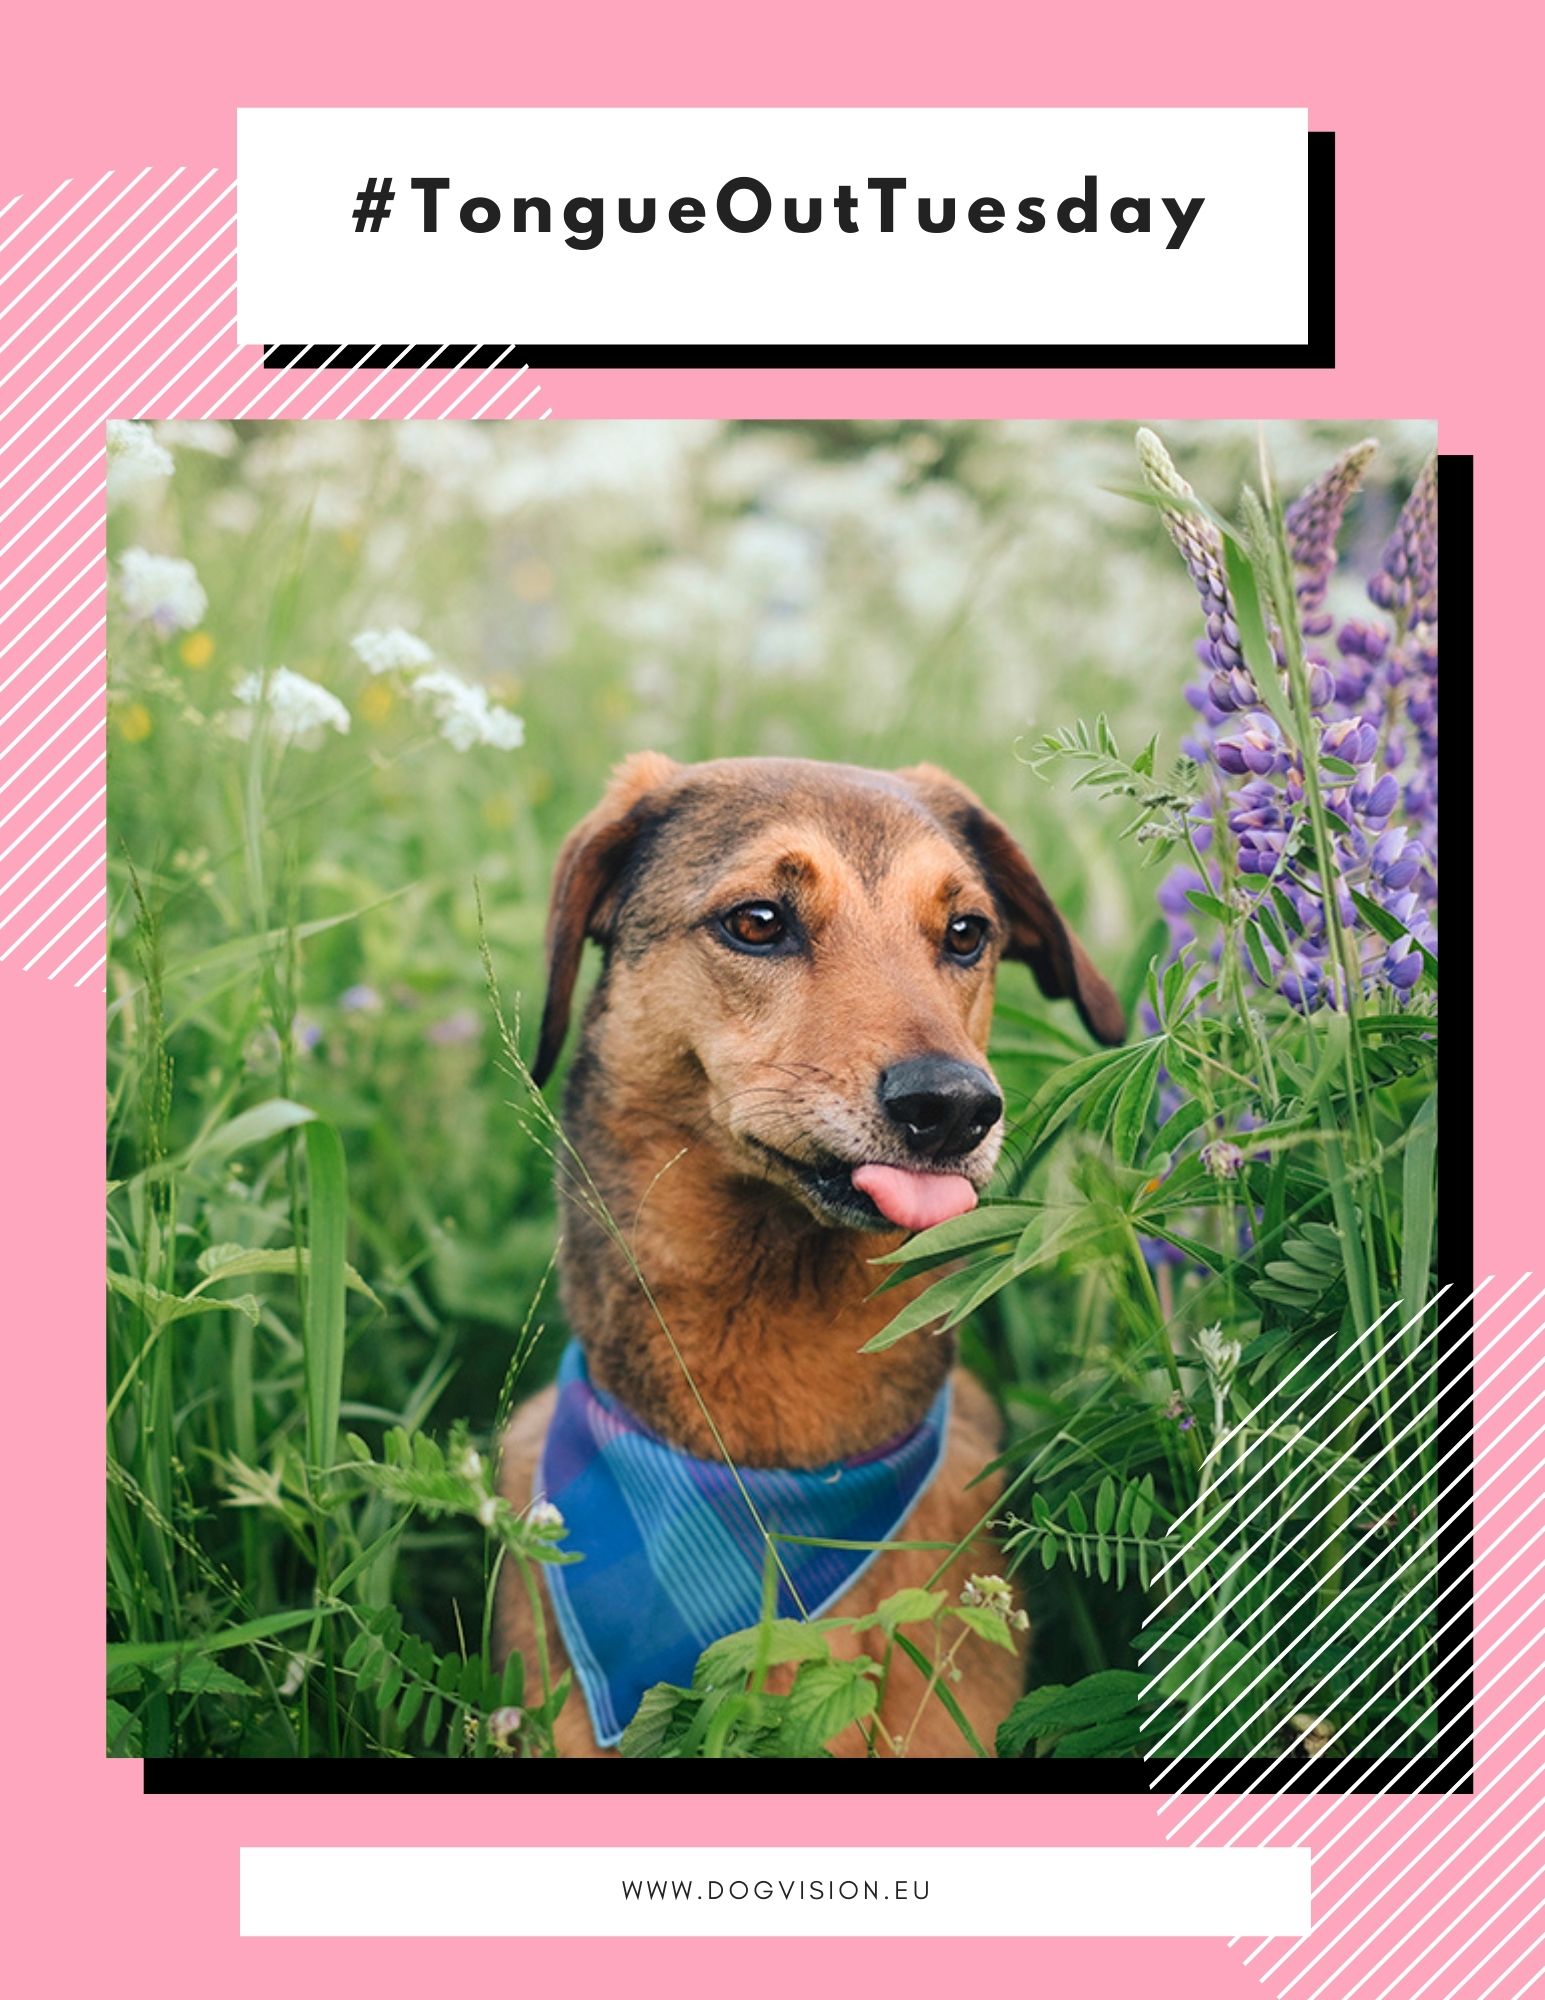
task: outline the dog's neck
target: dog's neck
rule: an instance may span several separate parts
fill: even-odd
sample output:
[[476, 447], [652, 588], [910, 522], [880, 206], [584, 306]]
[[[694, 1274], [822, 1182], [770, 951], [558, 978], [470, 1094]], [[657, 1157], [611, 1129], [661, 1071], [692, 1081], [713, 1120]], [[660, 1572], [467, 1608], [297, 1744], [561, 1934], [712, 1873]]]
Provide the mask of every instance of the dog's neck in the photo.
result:
[[[920, 1422], [952, 1363], [953, 1340], [921, 1332], [878, 1354], [859, 1351], [922, 1286], [919, 1278], [875, 1296], [886, 1272], [871, 1260], [900, 1244], [901, 1235], [824, 1227], [779, 1189], [736, 1174], [715, 1149], [608, 1081], [583, 1050], [572, 1073], [564, 1125], [583, 1167], [559, 1161], [564, 1216], [560, 1268], [565, 1313], [585, 1349], [594, 1381], [675, 1446], [702, 1456], [719, 1455], [708, 1415], [732, 1458], [748, 1465], [818, 1466], [876, 1448]], [[602, 1203], [626, 1249], [595, 1212]]]

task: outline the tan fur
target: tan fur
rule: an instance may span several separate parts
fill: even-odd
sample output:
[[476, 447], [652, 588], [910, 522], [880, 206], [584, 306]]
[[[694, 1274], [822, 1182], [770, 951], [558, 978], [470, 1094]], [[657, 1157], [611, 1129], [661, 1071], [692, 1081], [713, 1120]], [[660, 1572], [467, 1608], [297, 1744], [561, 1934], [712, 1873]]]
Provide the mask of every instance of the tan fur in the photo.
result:
[[[817, 1183], [865, 1160], [906, 1164], [877, 1099], [887, 1067], [924, 1054], [984, 1065], [998, 959], [1023, 958], [1048, 993], [1072, 997], [1096, 1034], [1119, 1040], [1121, 1011], [1007, 831], [966, 791], [932, 766], [894, 775], [787, 760], [742, 760], [685, 768], [648, 752], [621, 765], [605, 798], [563, 844], [548, 931], [550, 976], [535, 1071], [545, 1079], [563, 1039], [585, 938], [606, 948], [565, 1097], [564, 1128], [575, 1153], [560, 1158], [562, 1300], [596, 1383], [679, 1448], [748, 1465], [816, 1466], [878, 1446], [917, 1425], [953, 1362], [952, 1341], [917, 1334], [876, 1355], [860, 1350], [934, 1274], [876, 1296], [876, 1259], [905, 1239], [878, 1218], [839, 1212]], [[960, 1540], [990, 1510], [993, 1487], [966, 1488], [998, 1449], [996, 1415], [980, 1387], [960, 1372], [946, 1463], [896, 1538]], [[1022, 1667], [1005, 1652], [973, 1639], [956, 1695], [986, 1742], [1017, 1692]], [[775, 901], [797, 916], [801, 950], [773, 960], [726, 948], [716, 916], [750, 901]], [[529, 1504], [551, 1393], [518, 1411], [504, 1442], [503, 1491], [516, 1506]], [[836, 1608], [850, 1614], [931, 1573], [938, 1556], [887, 1554]], [[951, 962], [942, 946], [945, 925], [959, 913], [990, 920], [990, 946], [973, 967]], [[507, 1568], [501, 1587], [499, 1633], [534, 1665], [529, 1612]], [[960, 1734], [933, 1700], [912, 1734], [909, 1754], [958, 1755]], [[923, 1689], [905, 1661], [893, 1669], [885, 1725], [905, 1730]], [[582, 1703], [573, 1700], [558, 1725], [565, 1754], [595, 1752]], [[951, 1169], [985, 1186], [1002, 1136], [996, 1128]], [[948, 1576], [956, 1593], [972, 1570], [999, 1566], [986, 1542]]]

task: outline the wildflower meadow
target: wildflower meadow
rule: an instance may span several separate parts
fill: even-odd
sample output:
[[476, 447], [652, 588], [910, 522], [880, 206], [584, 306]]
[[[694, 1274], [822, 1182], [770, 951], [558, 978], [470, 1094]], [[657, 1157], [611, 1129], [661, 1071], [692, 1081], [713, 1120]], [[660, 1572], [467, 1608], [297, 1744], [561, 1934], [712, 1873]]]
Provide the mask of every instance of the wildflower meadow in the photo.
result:
[[[1028, 1633], [1000, 1576], [978, 1576], [960, 1601], [911, 1590], [881, 1611], [941, 1702], [987, 1645], [1024, 1654], [1027, 1691], [982, 1759], [1128, 1761], [1134, 1789], [1190, 1758], [1270, 1778], [1308, 1759], [1431, 1756], [1443, 1737], [1439, 1654], [1464, 1605], [1438, 1554], [1463, 1449], [1443, 1413], [1437, 1194], [1437, 459], [1425, 424], [305, 423], [109, 426], [108, 1426], [108, 1752], [120, 1756], [500, 1759], [548, 1761], [568, 1681], [491, 1653], [496, 1575], [572, 1560], [561, 1515], [496, 1497], [497, 1436], [512, 1406], [551, 1379], [567, 1334], [555, 1296], [553, 1164], [567, 1137], [529, 1077], [549, 876], [559, 843], [629, 750], [947, 765], [1008, 822], [1129, 1009], [1128, 1041], [1104, 1050], [1005, 966], [991, 1058], [1008, 1106], [997, 1181], [978, 1210], [912, 1238], [875, 1274], [937, 1273], [877, 1341], [928, 1340], [947, 1326], [1003, 1411], [1002, 1565], [1028, 1606]], [[622, 1742], [624, 1760], [820, 1757], [836, 1730], [874, 1715], [873, 1665], [833, 1661], [827, 1622], [768, 1618], [709, 1649], [691, 1688], [655, 1690]], [[770, 1660], [798, 1662], [792, 1692], [763, 1689]]]

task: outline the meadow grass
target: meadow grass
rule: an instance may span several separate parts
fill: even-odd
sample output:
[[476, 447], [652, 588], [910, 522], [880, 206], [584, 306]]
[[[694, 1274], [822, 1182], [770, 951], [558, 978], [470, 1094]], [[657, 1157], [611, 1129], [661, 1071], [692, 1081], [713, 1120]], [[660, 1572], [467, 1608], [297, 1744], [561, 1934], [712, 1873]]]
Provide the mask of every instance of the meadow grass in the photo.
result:
[[[1202, 939], [1179, 956], [1157, 896], [1160, 850], [1187, 851], [1197, 776], [1167, 762], [1188, 725], [1195, 611], [1158, 517], [1107, 490], [1135, 485], [1128, 426], [173, 425], [117, 440], [110, 530], [109, 1381], [109, 1750], [186, 1756], [546, 1754], [565, 1685], [489, 1663], [492, 1590], [499, 1568], [565, 1560], [562, 1532], [495, 1499], [491, 1472], [499, 1417], [549, 1377], [566, 1334], [553, 1294], [552, 1124], [522, 1077], [519, 1013], [536, 1007], [547, 880], [558, 843], [630, 748], [690, 757], [769, 752], [951, 767], [1021, 833], [1059, 902], [1140, 1017], [1130, 1045], [1107, 1056], [1010, 973], [1002, 981], [994, 1054], [1012, 1118], [997, 1206], [905, 1254], [967, 1259], [929, 1295], [1006, 1411], [1009, 1547], [1034, 1623], [1031, 1692], [1001, 1748], [1067, 1756], [1289, 1751], [1334, 1717], [1341, 1750], [1420, 1746], [1432, 1739], [1433, 1572], [1422, 1545], [1441, 1476], [1430, 1415], [1431, 1316], [1386, 1348], [1364, 1329], [1430, 1287], [1434, 979], [1308, 1014], [1274, 990], [1285, 915], [1247, 916], [1237, 875], [1199, 888]], [[732, 1707], [661, 1697], [628, 1747], [638, 1755], [799, 1755], [874, 1712], [873, 1690], [831, 1675], [823, 1638], [762, 1628]], [[1395, 427], [1348, 523], [1346, 571], [1369, 574], [1427, 445]], [[907, 1603], [891, 1617], [943, 1700], [963, 1642], [998, 1643], [991, 1606]], [[1257, 466], [1244, 429], [1170, 426], [1192, 484], [1227, 505]], [[1278, 471], [1297, 484], [1354, 438], [1331, 426], [1273, 432]], [[759, 1685], [778, 1647], [825, 1700], [794, 1726]], [[372, 672], [405, 629], [435, 658]], [[414, 690], [448, 662], [479, 695]], [[1246, 1147], [1232, 1173], [1204, 1168], [1205, 1142]], [[195, 579], [138, 564], [133, 549], [191, 562]], [[1262, 635], [1281, 634], [1261, 559]]]

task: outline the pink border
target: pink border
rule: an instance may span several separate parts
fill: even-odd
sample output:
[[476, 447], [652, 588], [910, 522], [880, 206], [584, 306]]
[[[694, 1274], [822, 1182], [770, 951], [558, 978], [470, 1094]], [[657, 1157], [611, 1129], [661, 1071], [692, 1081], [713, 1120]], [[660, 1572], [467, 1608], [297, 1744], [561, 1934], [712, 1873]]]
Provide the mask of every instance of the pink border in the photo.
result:
[[[997, 4], [942, 24], [936, 12], [791, 1], [773, 17], [733, 19], [703, 5], [531, 19], [476, 6], [437, 36], [418, 12], [373, 10], [368, 47], [358, 17], [282, 6], [245, 21], [181, 1], [94, 19], [87, 70], [78, 19], [36, 8], [8, 28], [8, 104], [0, 121], [0, 246], [0, 275], [74, 201], [88, 200], [1, 292], [0, 470], [0, 643], [0, 758], [84, 663], [77, 701], [100, 689], [100, 427], [111, 414], [276, 414], [337, 413], [353, 392], [323, 378], [275, 384], [224, 333], [235, 103], [475, 101], [491, 76], [522, 102], [1240, 102], [1308, 103], [1311, 126], [1337, 129], [1341, 216], [1339, 367], [1324, 376], [578, 374], [549, 378], [526, 414], [886, 414], [1176, 417], [1439, 412], [1445, 449], [1477, 453], [1479, 712], [1476, 917], [1477, 1268], [1510, 1286], [1533, 1244], [1537, 1078], [1509, 1041], [1534, 944], [1521, 867], [1534, 838], [1524, 746], [1540, 741], [1544, 698], [1532, 655], [1535, 320], [1521, 289], [1531, 261], [1504, 208], [1535, 124], [1530, 63], [1495, 54], [1472, 14], [1397, 26], [1310, 0], [1273, 22], [1214, 4], [1048, 20]], [[197, 1980], [234, 1996], [338, 1976], [384, 1993], [493, 1976], [596, 1992], [659, 1977], [772, 1995], [800, 1977], [916, 1992], [988, 1977], [1187, 1996], [1253, 1992], [1277, 1951], [1251, 1966], [1217, 1942], [978, 1944], [801, 1943], [244, 1944], [235, 1936], [237, 1842], [382, 1839], [381, 1809], [356, 1800], [142, 1799], [135, 1767], [101, 1760], [98, 1597], [102, 1524], [94, 1457], [78, 1450], [99, 1403], [101, 993], [72, 984], [89, 951], [57, 978], [0, 964], [11, 1337], [8, 1586], [15, 1635], [3, 1652], [15, 1811], [8, 1856], [18, 1959], [40, 1980], [160, 1994]], [[1538, 1972], [1538, 1918], [1526, 1817], [1540, 1801], [1524, 1659], [1541, 1626], [1528, 1520], [1545, 1487], [1530, 1411], [1528, 1320], [1490, 1352], [1477, 1384], [1479, 1521], [1480, 1770], [1474, 1801], [1271, 1809], [1244, 1837], [1327, 1840], [1365, 1811], [1330, 1864], [1348, 1869], [1320, 1906], [1357, 1887], [1333, 1925], [1265, 1984], [1276, 1993], [1322, 1948], [1327, 1955], [1291, 1990], [1415, 1994], [1459, 1945], [1437, 1993], [1519, 1992]], [[770, 1800], [419, 1800], [394, 1817], [389, 1837], [456, 1842], [790, 1841], [1159, 1842], [1166, 1829], [1145, 1799], [932, 1800]], [[424, 382], [389, 412], [434, 414], [456, 391]], [[405, 385], [373, 384], [352, 414], [374, 413]], [[1204, 1813], [1179, 1837], [1239, 1835], [1248, 1813], [1211, 1832]], [[160, 166], [108, 216], [103, 207], [148, 162]], [[156, 202], [106, 250], [104, 240], [150, 195]], [[214, 173], [175, 221], [162, 212]], [[115, 293], [91, 289], [120, 258]], [[172, 258], [153, 261], [205, 209]]]

